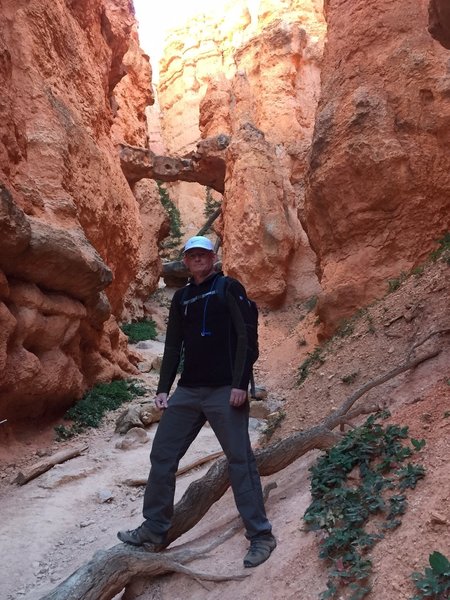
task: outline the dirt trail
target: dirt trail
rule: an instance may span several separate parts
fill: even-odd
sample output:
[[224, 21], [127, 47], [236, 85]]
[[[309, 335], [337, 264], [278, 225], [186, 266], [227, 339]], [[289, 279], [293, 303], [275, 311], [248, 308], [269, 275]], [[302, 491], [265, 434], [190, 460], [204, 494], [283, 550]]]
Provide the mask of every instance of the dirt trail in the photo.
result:
[[[0, 486], [1, 517], [0, 545], [3, 575], [0, 580], [0, 598], [7, 600], [37, 600], [92, 556], [96, 550], [117, 544], [116, 530], [140, 524], [142, 491], [122, 484], [129, 477], [146, 477], [148, 470], [148, 455], [156, 426], [147, 429], [148, 440], [137, 448], [121, 451], [114, 446], [121, 437], [113, 431], [118, 411], [107, 418], [101, 429], [88, 432], [75, 441], [56, 445], [52, 440], [52, 430], [44, 428], [27, 443], [17, 432], [7, 448], [0, 445], [0, 459], [3, 465]], [[324, 361], [312, 364], [305, 382], [298, 386], [298, 367], [316, 345], [316, 327], [313, 315], [302, 306], [261, 315], [261, 356], [257, 371], [257, 383], [268, 388], [270, 402], [282, 404], [286, 416], [274, 439], [314, 424], [367, 381], [404, 361], [411, 347], [430, 333], [450, 326], [450, 268], [442, 262], [431, 267], [422, 277], [408, 279], [398, 290], [355, 319], [348, 331], [328, 344], [324, 352]], [[450, 349], [448, 333], [432, 337], [415, 351], [425, 352], [435, 345], [442, 351], [437, 357], [371, 391], [364, 400], [389, 406], [393, 421], [409, 426], [413, 437], [427, 439], [419, 460], [427, 468], [427, 477], [408, 493], [409, 507], [401, 526], [378, 544], [371, 555], [374, 563], [373, 592], [367, 600], [406, 600], [414, 595], [409, 574], [426, 566], [429, 554], [436, 549], [450, 556], [450, 475], [447, 464], [450, 453]], [[270, 496], [266, 506], [279, 543], [268, 563], [248, 572], [244, 581], [202, 585], [184, 575], [164, 576], [126, 597], [144, 600], [175, 600], [189, 597], [198, 600], [257, 600], [290, 599], [314, 600], [325, 587], [326, 571], [318, 555], [316, 534], [303, 532], [302, 516], [310, 501], [308, 470], [318, 453], [313, 451], [283, 471], [262, 482], [276, 481], [278, 486]], [[39, 461], [39, 454], [75, 444], [86, 439], [90, 450], [22, 487], [10, 483], [20, 466]], [[247, 544], [241, 531], [207, 557], [189, 566], [211, 573], [240, 573]], [[225, 528], [237, 516], [231, 493], [227, 492], [194, 529], [178, 540], [176, 544]], [[184, 465], [219, 448], [209, 427], [205, 427], [183, 461]], [[190, 482], [205, 473], [208, 465], [179, 478], [177, 490], [178, 499]], [[156, 383], [156, 374], [145, 375], [152, 396]], [[258, 432], [251, 431], [255, 444]]]

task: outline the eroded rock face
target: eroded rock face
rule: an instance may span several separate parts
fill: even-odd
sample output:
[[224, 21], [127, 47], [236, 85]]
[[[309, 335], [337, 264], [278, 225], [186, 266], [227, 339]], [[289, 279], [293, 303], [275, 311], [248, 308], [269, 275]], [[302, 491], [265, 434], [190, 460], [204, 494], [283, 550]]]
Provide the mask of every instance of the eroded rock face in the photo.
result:
[[449, 54], [432, 39], [427, 31], [428, 16], [426, 4], [409, 1], [377, 0], [377, 2], [329, 2], [327, 10], [328, 34], [322, 70], [322, 89], [316, 121], [311, 153], [309, 180], [306, 198], [305, 225], [313, 248], [317, 253], [323, 293], [319, 303], [319, 314], [329, 332], [340, 320], [387, 291], [387, 280], [396, 277], [424, 261], [449, 226], [450, 202], [450, 80], [448, 72]]
[[314, 259], [299, 219], [304, 199], [304, 180], [307, 164], [306, 158], [312, 136], [316, 101], [320, 83], [321, 42], [314, 39], [297, 23], [275, 21], [266, 27], [235, 54], [237, 73], [230, 81], [222, 77], [211, 84], [201, 104], [200, 124], [203, 136], [217, 134], [219, 129], [229, 132], [232, 140], [226, 154], [227, 170], [225, 183], [223, 229], [224, 250], [223, 261], [225, 271], [241, 279], [249, 289], [249, 293], [263, 305], [276, 305], [284, 301], [289, 288], [292, 297], [306, 297], [317, 292], [318, 286], [314, 268]]
[[[94, 383], [136, 372], [124, 338], [117, 325], [131, 283], [142, 295], [139, 285], [150, 291], [156, 286], [157, 243], [164, 216], [157, 197], [138, 190], [135, 197], [121, 169], [116, 144], [121, 141], [146, 145], [145, 107], [150, 101], [150, 66], [138, 47], [131, 0], [21, 1], [5, 0], [0, 8], [0, 82], [2, 89], [0, 108], [0, 413], [9, 420], [38, 416], [64, 408]], [[144, 231], [142, 214], [147, 214], [153, 201], [155, 218], [146, 222]], [[136, 273], [146, 270], [147, 260], [153, 267], [136, 284]]]
[[273, 305], [282, 301], [286, 292], [286, 275], [291, 256], [295, 248], [298, 220], [295, 199], [282, 158], [278, 157], [276, 146], [267, 141], [263, 133], [248, 122], [236, 133], [228, 150], [227, 186], [223, 206], [223, 265], [226, 273], [239, 279], [245, 286], [249, 295], [263, 305]]
[[[309, 247], [299, 219], [303, 204], [306, 157], [313, 131], [315, 110], [320, 87], [320, 65], [325, 25], [321, 1], [299, 2], [293, 1], [282, 3], [266, 1], [259, 3], [259, 13], [253, 3], [241, 2], [212, 26], [197, 32], [195, 24], [190, 23], [189, 35], [182, 37], [182, 31], [174, 32], [163, 63], [160, 97], [164, 111], [163, 134], [172, 141], [168, 149], [180, 154], [197, 140], [198, 99], [206, 92], [200, 103], [199, 126], [202, 138], [207, 140], [225, 134], [231, 141], [225, 154], [224, 215], [220, 230], [224, 241], [223, 265], [227, 273], [237, 276], [246, 284], [253, 296], [262, 304], [275, 305], [284, 300], [288, 287], [294, 297], [314, 293], [318, 288], [314, 267], [314, 256]], [[292, 273], [291, 267], [295, 264], [298, 270]]]

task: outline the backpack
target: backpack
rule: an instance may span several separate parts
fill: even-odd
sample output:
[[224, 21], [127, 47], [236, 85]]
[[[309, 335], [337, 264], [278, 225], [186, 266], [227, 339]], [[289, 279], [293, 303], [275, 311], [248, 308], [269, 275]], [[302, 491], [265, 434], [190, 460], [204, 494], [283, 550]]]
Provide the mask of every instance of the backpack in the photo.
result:
[[[249, 345], [253, 353], [252, 362], [254, 364], [258, 358], [259, 354], [258, 335], [258, 318], [259, 314], [257, 304], [252, 300], [247, 297], [247, 300], [249, 308], [249, 319], [247, 323], [247, 330], [249, 341]], [[226, 276], [220, 276], [218, 279], [215, 288], [218, 296], [225, 304], [226, 293], [227, 287], [231, 280]], [[252, 368], [250, 379], [250, 389], [251, 397], [255, 397], [255, 384], [253, 370]]]
[[[247, 323], [249, 340], [249, 344], [253, 351], [254, 356], [253, 363], [256, 362], [259, 355], [258, 336], [258, 308], [255, 302], [247, 297], [247, 300], [249, 308], [249, 320]], [[231, 280], [226, 276], [220, 276], [215, 287], [217, 294], [223, 303], [225, 302], [227, 287]]]
[[[258, 335], [258, 308], [255, 302], [247, 297], [246, 299], [249, 307], [247, 324], [247, 331], [249, 343], [252, 353], [252, 364], [254, 364], [258, 358], [259, 354]], [[229, 277], [222, 275], [217, 278], [214, 288], [214, 291], [222, 302], [226, 303], [226, 295], [227, 287], [231, 281]], [[251, 397], [255, 397], [255, 385], [253, 371], [253, 367], [252, 369], [250, 379], [250, 389]], [[184, 301], [186, 290], [181, 299], [181, 305], [188, 303]]]

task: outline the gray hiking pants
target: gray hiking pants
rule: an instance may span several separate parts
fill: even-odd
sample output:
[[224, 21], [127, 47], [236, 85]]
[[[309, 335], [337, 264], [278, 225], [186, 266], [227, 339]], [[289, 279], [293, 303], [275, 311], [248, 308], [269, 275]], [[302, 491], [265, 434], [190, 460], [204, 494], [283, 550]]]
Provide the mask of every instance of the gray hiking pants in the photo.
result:
[[210, 424], [228, 460], [229, 476], [237, 508], [244, 523], [247, 538], [251, 539], [270, 532], [272, 527], [266, 517], [259, 474], [251, 447], [248, 432], [249, 410], [247, 401], [242, 407], [232, 407], [229, 403], [231, 386], [225, 386], [217, 388], [205, 387], [192, 388], [178, 387], [172, 396], [158, 426], [150, 455], [151, 469], [144, 497], [143, 513], [146, 526], [153, 532], [164, 536], [170, 527], [173, 510], [175, 487], [175, 475], [180, 461], [206, 421]]

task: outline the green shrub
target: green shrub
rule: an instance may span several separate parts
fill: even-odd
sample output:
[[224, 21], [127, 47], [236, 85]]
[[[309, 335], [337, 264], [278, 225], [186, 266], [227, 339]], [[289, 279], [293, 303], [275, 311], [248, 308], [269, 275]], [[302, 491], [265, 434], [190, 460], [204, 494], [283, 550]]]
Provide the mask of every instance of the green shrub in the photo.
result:
[[359, 371], [356, 371], [342, 377], [341, 376], [341, 380], [343, 383], [348, 385], [354, 382], [358, 376], [359, 375]]
[[314, 352], [308, 353], [307, 357], [299, 367], [298, 375], [297, 384], [300, 385], [305, 381], [309, 374], [309, 369], [315, 364], [319, 365], [324, 363], [325, 359], [322, 354], [323, 350], [319, 346], [314, 349]]
[[98, 384], [90, 390], [72, 407], [65, 413], [64, 418], [73, 421], [72, 425], [68, 426], [60, 425], [55, 427], [58, 441], [64, 440], [84, 431], [88, 428], [98, 428], [105, 414], [109, 411], [117, 409], [124, 403], [131, 401], [134, 397], [143, 395], [147, 392], [136, 381], [130, 380], [118, 380], [110, 383]]
[[163, 186], [161, 182], [157, 181], [157, 185], [161, 203], [165, 210], [169, 218], [170, 227], [169, 236], [160, 246], [167, 252], [170, 257], [178, 256], [182, 237], [182, 226], [180, 213], [178, 209], [171, 199], [167, 190]]
[[388, 280], [388, 292], [391, 293], [397, 290], [403, 282], [407, 279], [408, 275], [407, 273], [403, 272], [402, 272], [398, 278], [393, 278], [395, 279]]
[[79, 433], [81, 433], [84, 429], [74, 424], [74, 425], [67, 427], [64, 425], [59, 425], [54, 427], [55, 432], [57, 441], [65, 441], [72, 438]]
[[305, 301], [303, 305], [305, 308], [307, 312], [311, 312], [316, 306], [318, 301], [318, 299], [317, 295], [313, 295]]
[[207, 219], [221, 206], [222, 202], [218, 199], [214, 199], [210, 187], [206, 187], [205, 204], [203, 213], [206, 219]]
[[152, 340], [156, 339], [157, 334], [156, 327], [156, 323], [151, 319], [149, 320], [143, 320], [132, 323], [122, 324], [121, 327], [122, 331], [127, 335], [129, 339], [129, 343], [133, 344], [141, 341], [148, 340]]
[[[323, 530], [327, 533], [320, 543], [320, 557], [326, 560], [330, 568], [326, 591], [321, 594], [320, 599], [337, 598], [359, 600], [370, 591], [371, 562], [367, 555], [375, 543], [384, 536], [385, 531], [398, 527], [401, 523], [400, 516], [406, 511], [407, 501], [403, 491], [408, 487], [415, 487], [417, 480], [425, 476], [423, 467], [410, 463], [399, 469], [398, 464], [407, 460], [415, 450], [420, 450], [425, 442], [421, 440], [411, 440], [413, 447], [405, 446], [403, 441], [407, 439], [408, 428], [390, 424], [384, 428], [376, 420], [387, 413], [381, 415], [369, 417], [364, 425], [349, 432], [340, 443], [328, 450], [311, 469], [311, 488], [312, 502], [303, 516], [309, 530]], [[371, 524], [369, 531], [364, 530], [366, 525], [372, 515], [377, 515], [378, 525]]]
[[350, 319], [345, 319], [341, 321], [339, 326], [335, 333], [335, 337], [346, 337], [350, 335], [354, 332], [355, 324], [355, 320], [360, 317], [358, 313], [354, 318]]
[[411, 270], [411, 274], [415, 276], [416, 277], [420, 277], [423, 275], [425, 268], [425, 266], [424, 265], [420, 265], [416, 267], [415, 267]]
[[450, 232], [447, 232], [444, 237], [438, 240], [439, 246], [436, 250], [432, 252], [430, 256], [431, 260], [435, 261], [442, 256], [446, 262], [450, 264]]
[[440, 552], [434, 551], [429, 557], [429, 563], [431, 568], [426, 567], [423, 573], [413, 572], [412, 578], [419, 593], [412, 598], [412, 600], [432, 599], [433, 600], [447, 600], [450, 596], [450, 561]]

